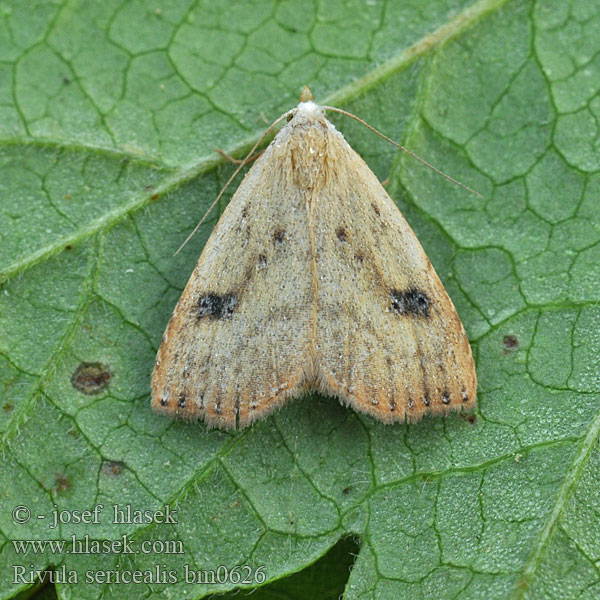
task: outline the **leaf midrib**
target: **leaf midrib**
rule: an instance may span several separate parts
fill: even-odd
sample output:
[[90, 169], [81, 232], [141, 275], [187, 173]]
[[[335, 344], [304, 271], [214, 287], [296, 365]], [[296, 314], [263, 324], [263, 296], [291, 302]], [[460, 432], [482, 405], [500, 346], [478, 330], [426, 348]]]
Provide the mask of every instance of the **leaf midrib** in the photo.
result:
[[560, 518], [564, 512], [574, 488], [579, 480], [583, 468], [588, 461], [592, 451], [600, 436], [600, 410], [592, 421], [585, 437], [580, 444], [579, 450], [576, 454], [558, 492], [554, 506], [543, 528], [518, 581], [511, 595], [512, 600], [519, 600], [525, 596], [532, 582], [538, 568], [541, 564], [546, 551]]

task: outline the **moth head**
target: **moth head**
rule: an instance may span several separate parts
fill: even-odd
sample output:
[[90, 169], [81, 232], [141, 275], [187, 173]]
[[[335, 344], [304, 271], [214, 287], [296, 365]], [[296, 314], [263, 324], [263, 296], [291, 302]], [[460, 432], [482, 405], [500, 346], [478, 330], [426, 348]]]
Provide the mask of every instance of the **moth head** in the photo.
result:
[[325, 112], [319, 105], [312, 101], [307, 101], [305, 102], [300, 102], [295, 108], [290, 111], [287, 118], [288, 122], [293, 122], [293, 125], [310, 123], [315, 121], [320, 122], [324, 122]]

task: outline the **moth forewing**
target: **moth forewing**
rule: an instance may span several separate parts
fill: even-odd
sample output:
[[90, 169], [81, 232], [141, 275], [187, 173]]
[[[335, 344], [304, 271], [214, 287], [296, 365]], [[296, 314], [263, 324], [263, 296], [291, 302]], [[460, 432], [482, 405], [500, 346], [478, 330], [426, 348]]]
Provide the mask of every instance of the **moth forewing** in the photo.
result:
[[203, 418], [209, 426], [240, 428], [268, 415], [291, 398], [311, 389], [339, 397], [343, 402], [386, 423], [419, 420], [424, 414], [441, 414], [475, 407], [476, 379], [475, 368], [466, 333], [452, 303], [417, 238], [377, 178], [325, 116], [323, 109], [310, 100], [299, 103], [289, 120], [246, 175], [217, 224], [172, 315], [158, 353], [152, 379], [153, 392], [152, 405], [156, 411], [188, 419]]

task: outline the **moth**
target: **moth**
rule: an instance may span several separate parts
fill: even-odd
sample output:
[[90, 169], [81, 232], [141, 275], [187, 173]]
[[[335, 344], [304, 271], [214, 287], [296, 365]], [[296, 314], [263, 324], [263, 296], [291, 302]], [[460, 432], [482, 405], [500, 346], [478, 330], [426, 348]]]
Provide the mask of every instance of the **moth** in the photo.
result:
[[152, 378], [152, 408], [159, 413], [190, 420], [202, 418], [209, 426], [239, 429], [265, 417], [292, 398], [312, 390], [337, 397], [342, 403], [385, 423], [415, 421], [427, 414], [444, 415], [454, 410], [471, 410], [476, 404], [476, 373], [469, 341], [452, 302], [416, 236], [376, 176], [325, 116], [325, 109], [315, 103], [306, 87], [299, 104], [281, 117], [289, 119], [243, 179], [213, 231], [171, 317], [158, 351]]

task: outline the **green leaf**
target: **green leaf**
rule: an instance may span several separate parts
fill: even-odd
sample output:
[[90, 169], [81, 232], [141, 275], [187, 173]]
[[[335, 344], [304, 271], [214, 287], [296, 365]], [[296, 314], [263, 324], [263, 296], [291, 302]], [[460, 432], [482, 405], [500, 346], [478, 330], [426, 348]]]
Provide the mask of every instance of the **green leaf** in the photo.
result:
[[[2, 466], [0, 485], [0, 599], [41, 592], [58, 598], [199, 598], [221, 591], [260, 587], [264, 598], [335, 597], [344, 587], [345, 598], [597, 598], [600, 594], [600, 445], [600, 173], [600, 66], [600, 3], [511, 0], [392, 2], [259, 0], [232, 3], [63, 0], [29, 3], [14, 1], [0, 4], [0, 426]], [[298, 399], [267, 420], [236, 434], [162, 418], [149, 410], [149, 380], [158, 344], [170, 315], [227, 198], [179, 255], [172, 256], [233, 171], [213, 150], [242, 153], [277, 115], [296, 104], [302, 84], [309, 84], [317, 100], [350, 110], [450, 175], [481, 192], [483, 199], [464, 192], [348, 119], [331, 118], [382, 180], [418, 235], [461, 315], [476, 354], [479, 385], [477, 414], [429, 419], [417, 424], [386, 426], [342, 407], [335, 399], [316, 396]], [[112, 509], [177, 512], [173, 522], [117, 523]], [[70, 552], [71, 535], [80, 543], [113, 542], [106, 552]], [[19, 539], [68, 543], [19, 550]], [[83, 512], [103, 504], [96, 523]], [[54, 509], [68, 522], [51, 527]], [[72, 580], [48, 583], [49, 573]], [[135, 553], [119, 552], [124, 541]]]

